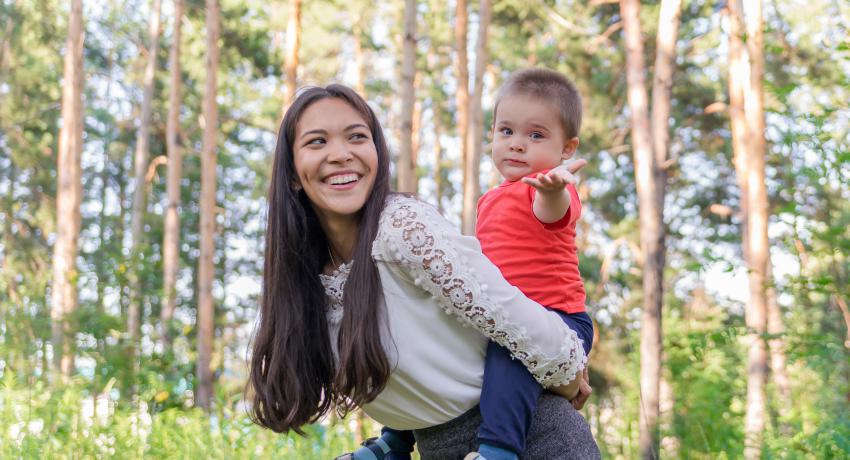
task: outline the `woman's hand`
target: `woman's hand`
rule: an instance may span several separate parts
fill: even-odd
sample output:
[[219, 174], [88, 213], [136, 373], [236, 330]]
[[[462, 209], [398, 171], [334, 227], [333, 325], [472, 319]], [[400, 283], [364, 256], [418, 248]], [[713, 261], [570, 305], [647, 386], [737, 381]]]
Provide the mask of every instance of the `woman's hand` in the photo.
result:
[[550, 391], [571, 401], [576, 398], [579, 394], [580, 389], [580, 385], [582, 381], [582, 375], [577, 375], [574, 380], [566, 384], [547, 388]]
[[577, 410], [581, 410], [592, 393], [592, 389], [589, 383], [588, 367], [585, 367], [580, 378], [579, 387], [578, 394], [574, 398], [570, 400], [573, 407]]
[[550, 391], [569, 400], [576, 410], [581, 410], [592, 392], [592, 389], [589, 384], [589, 378], [587, 366], [585, 367], [581, 374], [577, 376], [574, 380], [567, 384], [559, 386], [546, 388]]

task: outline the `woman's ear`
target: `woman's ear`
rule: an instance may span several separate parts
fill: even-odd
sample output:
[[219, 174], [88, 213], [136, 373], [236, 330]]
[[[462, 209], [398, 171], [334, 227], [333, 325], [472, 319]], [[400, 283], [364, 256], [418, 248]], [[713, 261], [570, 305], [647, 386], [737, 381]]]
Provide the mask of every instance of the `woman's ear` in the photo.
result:
[[296, 179], [292, 181], [291, 185], [291, 189], [296, 193], [302, 190], [302, 186], [298, 180]]
[[564, 145], [561, 156], [564, 161], [572, 157], [575, 153], [579, 144], [579, 137], [573, 137], [567, 141]]

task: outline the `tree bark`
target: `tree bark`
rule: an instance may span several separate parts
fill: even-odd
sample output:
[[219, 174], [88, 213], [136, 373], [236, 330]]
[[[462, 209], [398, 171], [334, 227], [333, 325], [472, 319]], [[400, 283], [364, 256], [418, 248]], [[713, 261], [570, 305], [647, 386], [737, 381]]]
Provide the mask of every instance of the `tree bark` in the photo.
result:
[[728, 65], [729, 109], [732, 139], [733, 157], [737, 182], [741, 190], [740, 203], [742, 246], [745, 261], [748, 260], [746, 231], [748, 214], [747, 200], [748, 196], [747, 175], [747, 161], [749, 146], [749, 135], [745, 113], [744, 88], [747, 84], [749, 73], [749, 65], [743, 41], [744, 33], [742, 20], [743, 12], [740, 0], [730, 0], [727, 4], [727, 11], [729, 18], [729, 48]]
[[422, 104], [422, 100], [415, 96], [420, 93], [421, 83], [421, 73], [417, 73], [414, 83], [414, 96], [416, 97], [412, 116], [411, 133], [411, 159], [413, 166], [413, 176], [416, 181], [416, 187], [418, 190], [418, 178], [417, 169], [419, 156], [419, 152], [421, 147], [422, 115], [423, 109]]
[[487, 43], [489, 27], [492, 13], [490, 0], [481, 0], [479, 7], [479, 24], [476, 42], [476, 55], [474, 89], [469, 108], [470, 120], [471, 124], [466, 139], [466, 155], [464, 163], [463, 204], [463, 234], [474, 235], [476, 222], [477, 204], [480, 194], [480, 164], [483, 147], [483, 110], [482, 106], [483, 84], [483, 77], [486, 67], [488, 56]]
[[435, 198], [437, 207], [440, 212], [443, 213], [442, 198], [443, 194], [442, 171], [442, 145], [441, 141], [442, 129], [442, 111], [439, 100], [432, 99], [432, 106], [433, 122], [432, 120], [433, 132], [434, 175], [435, 189]]
[[149, 139], [152, 105], [159, 40], [161, 9], [161, 0], [152, 0], [149, 21], [149, 35], [150, 43], [144, 77], [140, 124], [137, 134], [134, 161], [135, 183], [131, 222], [132, 239], [131, 260], [131, 292], [127, 323], [127, 346], [128, 364], [134, 374], [138, 368], [138, 360], [136, 348], [139, 339], [142, 305], [140, 266], [141, 259], [143, 222], [145, 213], [147, 189], [145, 175], [148, 167], [149, 149]]
[[401, 138], [397, 168], [397, 191], [415, 193], [417, 189], [415, 167], [413, 160], [413, 114], [415, 102], [415, 93], [414, 82], [416, 75], [416, 0], [405, 0], [403, 24], [403, 45], [401, 102]]
[[[785, 352], [784, 332], [785, 331], [781, 308], [778, 303], [775, 287], [769, 285], [766, 292], [767, 318], [767, 330], [771, 337], [768, 343], [770, 354], [770, 367], [773, 377], [773, 381], [781, 401], [776, 405], [782, 418], [786, 416], [791, 403], [791, 397], [790, 380], [787, 373], [786, 366], [787, 360]], [[772, 264], [769, 257], [767, 263], [767, 272], [769, 279], [772, 279]], [[789, 434], [791, 427], [784, 421], [781, 425], [784, 432]]]
[[[658, 284], [663, 288], [663, 273], [666, 248], [666, 229], [663, 222], [664, 206], [666, 191], [667, 173], [666, 169], [669, 163], [669, 123], [671, 107], [671, 92], [676, 54], [676, 46], [681, 8], [681, 0], [662, 0], [660, 9], [656, 39], [656, 51], [652, 93], [651, 124], [653, 147], [655, 159], [656, 205], [659, 211], [657, 224], [660, 233], [657, 237], [659, 254], [655, 257], [662, 261], [657, 267], [658, 271], [654, 276], [658, 278]], [[656, 353], [654, 346], [662, 357], [658, 366], [659, 376], [659, 422], [666, 424], [671, 424], [675, 398], [672, 385], [665, 381], [661, 372], [661, 366], [664, 360], [662, 346], [663, 329], [661, 323], [661, 313], [663, 306], [663, 290], [657, 296], [658, 325], [651, 329], [657, 329], [657, 334], [647, 338], [651, 348], [646, 352]], [[677, 457], [679, 444], [675, 437], [666, 438], [666, 448], [671, 457]], [[659, 447], [662, 442], [659, 437]]]
[[748, 460], [761, 458], [766, 406], [765, 389], [768, 370], [768, 355], [764, 335], [767, 330], [767, 270], [769, 253], [768, 230], [768, 200], [765, 182], [765, 151], [763, 97], [763, 77], [764, 69], [761, 0], [747, 0], [745, 13], [747, 36], [746, 45], [749, 57], [749, 84], [744, 87], [745, 114], [749, 135], [750, 147], [747, 159], [747, 196], [748, 216], [746, 229], [748, 241], [750, 297], [746, 312], [746, 323], [751, 333], [748, 354], [747, 406], [745, 424], [745, 446], [744, 455]]
[[[466, 0], [456, 0], [454, 33], [456, 57], [455, 65], [456, 89], [456, 109], [457, 133], [461, 150], [461, 162], [465, 165], [468, 160], [468, 148], [466, 140], [468, 136], [469, 126], [469, 78], [468, 69], [467, 46], [468, 13]], [[474, 224], [472, 224], [472, 232], [467, 231], [471, 224], [462, 220], [462, 230], [467, 234], [474, 234]], [[464, 170], [464, 184], [469, 180]], [[462, 217], [467, 216], [466, 210], [462, 210]]]
[[57, 165], [57, 191], [56, 195], [57, 215], [57, 232], [53, 258], [53, 283], [51, 293], [51, 328], [53, 347], [53, 374], [58, 374], [63, 381], [67, 381], [75, 368], [75, 344], [73, 327], [69, 316], [77, 309], [76, 260], [81, 221], [80, 212], [82, 190], [81, 181], [81, 159], [83, 143], [83, 102], [82, 97], [84, 81], [83, 70], [83, 13], [82, 0], [72, 0], [64, 63], [62, 99], [62, 126], [60, 132]]
[[198, 333], [198, 387], [196, 397], [196, 404], [207, 411], [210, 409], [213, 383], [213, 375], [211, 367], [214, 329], [214, 302], [212, 290], [214, 277], [214, 257], [217, 147], [218, 108], [216, 103], [217, 75], [219, 63], [219, 34], [220, 14], [218, 0], [206, 0], [207, 51], [206, 56], [206, 78], [203, 103], [203, 119], [204, 117], [201, 176], [200, 231], [200, 251], [198, 277], [199, 300], [197, 325]]
[[[658, 197], [663, 199], [665, 195], [667, 175], [666, 170], [669, 154], [669, 123], [671, 107], [671, 91], [676, 53], [676, 43], [680, 18], [681, 0], [663, 0], [661, 3], [656, 40], [656, 51], [652, 95], [651, 123], [653, 146], [657, 166], [656, 177], [660, 191]], [[663, 210], [663, 200], [657, 206]]]
[[160, 321], [162, 341], [165, 350], [171, 347], [171, 339], [169, 325], [176, 307], [176, 281], [179, 268], [179, 258], [180, 224], [178, 210], [181, 202], [182, 152], [179, 140], [179, 115], [181, 103], [181, 76], [180, 53], [181, 30], [184, 6], [183, 0], [174, 0], [174, 32], [169, 55], [170, 89], [168, 114], [166, 130], [166, 148], [168, 157], [167, 178], [167, 204], [164, 227], [163, 256], [163, 272], [165, 301], [162, 307]]
[[300, 46], [301, 24], [301, 0], [289, 0], [287, 28], [286, 36], [285, 68], [286, 82], [284, 108], [284, 113], [294, 99], [297, 88], [297, 69], [299, 62], [298, 54]]
[[363, 32], [364, 14], [360, 11], [354, 22], [352, 32], [354, 36], [355, 73], [356, 82], [354, 86], [356, 90], [361, 96], [366, 97], [365, 82], [365, 52], [363, 48]]
[[[645, 80], [645, 71], [639, 15], [639, 2], [635, 0], [620, 0], [620, 6], [626, 50], [626, 67], [629, 105], [631, 116], [631, 133], [639, 207], [639, 219], [641, 250], [643, 257], [643, 320], [641, 330], [641, 400], [639, 422], [639, 437], [641, 457], [645, 459], [658, 459], [659, 441], [658, 431], [660, 378], [662, 351], [662, 338], [661, 315], [663, 296], [663, 273], [665, 254], [665, 229], [663, 224], [664, 182], [665, 176], [654, 150]], [[669, 116], [669, 86], [672, 70], [676, 28], [665, 24], [660, 26], [659, 49], [656, 64], [661, 63], [661, 73], [656, 79], [653, 89], [661, 94], [654, 95], [660, 106], [653, 110], [656, 122], [655, 131], [666, 130]], [[678, 4], [672, 3], [662, 6], [661, 19], [671, 20], [677, 17]], [[667, 136], [666, 131], [662, 138], [666, 155]]]

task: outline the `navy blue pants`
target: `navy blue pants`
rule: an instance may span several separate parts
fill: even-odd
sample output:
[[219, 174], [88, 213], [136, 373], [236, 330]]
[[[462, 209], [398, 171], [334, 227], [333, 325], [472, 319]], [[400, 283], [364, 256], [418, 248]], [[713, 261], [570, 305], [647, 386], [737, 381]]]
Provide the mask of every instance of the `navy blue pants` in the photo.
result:
[[[513, 359], [507, 349], [491, 341], [488, 345], [480, 404], [482, 423], [479, 429], [478, 438], [480, 443], [485, 443], [513, 451], [520, 455], [525, 451], [526, 439], [537, 404], [543, 390], [521, 361]], [[568, 327], [577, 333], [578, 338], [582, 340], [585, 353], [590, 353], [594, 331], [592, 320], [586, 312], [570, 314], [555, 310], [549, 310], [558, 314]], [[411, 432], [395, 430], [385, 427], [381, 433], [392, 433], [402, 439], [409, 440], [412, 451], [413, 440]]]
[[[491, 341], [488, 346], [486, 358], [480, 406], [482, 421], [478, 434], [479, 442], [492, 445], [513, 451], [520, 455], [525, 451], [526, 439], [537, 404], [543, 390], [521, 361], [512, 358], [507, 349]], [[593, 337], [593, 322], [586, 312], [570, 314], [555, 310], [551, 310], [558, 314], [568, 327], [575, 331], [582, 341], [585, 352], [589, 354]]]

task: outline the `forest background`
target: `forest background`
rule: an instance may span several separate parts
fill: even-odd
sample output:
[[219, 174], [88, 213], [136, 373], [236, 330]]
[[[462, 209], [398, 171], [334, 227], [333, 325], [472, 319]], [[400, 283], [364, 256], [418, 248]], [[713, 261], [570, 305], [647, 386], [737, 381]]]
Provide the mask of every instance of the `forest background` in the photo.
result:
[[593, 395], [583, 411], [606, 458], [850, 458], [850, 232], [850, 4], [840, 0], [589, 0], [419, 0], [128, 0], [0, 0], [0, 458], [332, 458], [379, 429], [359, 411], [342, 420], [333, 416], [310, 427], [306, 438], [261, 430], [247, 419], [243, 393], [248, 345], [257, 315], [267, 188], [277, 125], [297, 86], [341, 82], [356, 88], [375, 108], [389, 136], [398, 190], [415, 191], [469, 234], [478, 194], [499, 182], [486, 153], [494, 92], [512, 71], [533, 65], [560, 70], [576, 82], [586, 105], [579, 156], [588, 160], [579, 189], [585, 207], [578, 231], [581, 269], [599, 336], [589, 363]]

